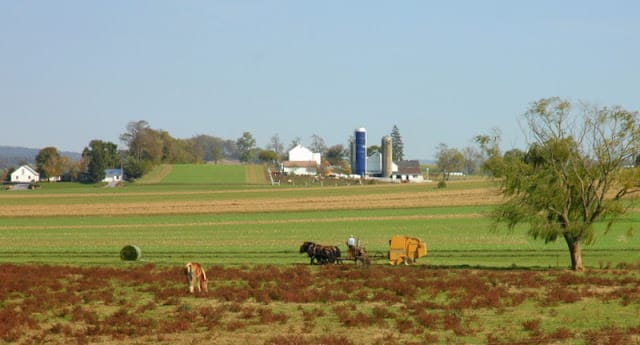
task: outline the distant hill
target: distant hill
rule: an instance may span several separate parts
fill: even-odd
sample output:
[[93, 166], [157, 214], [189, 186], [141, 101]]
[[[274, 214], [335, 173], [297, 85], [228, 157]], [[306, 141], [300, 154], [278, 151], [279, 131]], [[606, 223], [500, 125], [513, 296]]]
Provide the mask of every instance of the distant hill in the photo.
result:
[[[16, 167], [24, 163], [31, 164], [35, 164], [35, 158], [40, 150], [40, 149], [27, 148], [23, 147], [4, 146], [0, 145], [0, 169], [12, 167]], [[81, 153], [64, 151], [59, 151], [60, 155], [68, 157], [73, 160], [81, 160]]]

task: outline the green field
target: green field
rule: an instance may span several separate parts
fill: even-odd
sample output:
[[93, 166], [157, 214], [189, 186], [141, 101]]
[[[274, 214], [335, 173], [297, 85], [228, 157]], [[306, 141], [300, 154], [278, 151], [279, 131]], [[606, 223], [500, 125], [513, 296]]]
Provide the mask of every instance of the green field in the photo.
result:
[[246, 166], [242, 165], [223, 166], [210, 164], [206, 165], [197, 165], [187, 164], [185, 165], [173, 165], [172, 173], [164, 178], [161, 182], [163, 184], [235, 184], [245, 184], [245, 172]]
[[[356, 235], [371, 253], [380, 257], [386, 255], [388, 241], [395, 233], [422, 238], [428, 245], [428, 256], [419, 260], [418, 264], [434, 266], [565, 268], [569, 263], [568, 251], [562, 241], [546, 244], [528, 237], [524, 226], [512, 232], [505, 230], [491, 231], [491, 220], [486, 216], [492, 210], [492, 205], [450, 205], [450, 200], [442, 200], [441, 205], [368, 208], [352, 201], [342, 202], [346, 196], [364, 200], [389, 195], [416, 199], [439, 192], [435, 184], [403, 185], [357, 185], [334, 187], [327, 183], [323, 186], [299, 186], [243, 185], [245, 166], [199, 165], [173, 166], [170, 173], [154, 184], [131, 184], [117, 189], [75, 184], [44, 184], [39, 191], [0, 192], [0, 202], [4, 205], [20, 205], [34, 211], [27, 216], [0, 215], [0, 262], [13, 263], [45, 262], [49, 263], [120, 264], [119, 251], [124, 245], [133, 244], [141, 247], [144, 261], [164, 265], [172, 265], [193, 259], [212, 264], [286, 264], [307, 263], [307, 258], [297, 252], [303, 240], [344, 247], [348, 235]], [[597, 240], [584, 251], [585, 266], [593, 268], [640, 263], [640, 242], [630, 229], [633, 224], [640, 224], [640, 213], [635, 209], [605, 235], [603, 226], [599, 226]], [[450, 183], [450, 190], [455, 192], [487, 187], [487, 181], [461, 182]], [[321, 207], [317, 208], [261, 209], [276, 202], [305, 205], [316, 201]], [[198, 205], [208, 203], [232, 207], [232, 212], [214, 208], [209, 212], [197, 209]], [[66, 212], [74, 212], [94, 206], [106, 214], [85, 214], [66, 216]], [[185, 203], [193, 205], [173, 214], [172, 207]], [[39, 211], [60, 209], [53, 215], [39, 215]], [[135, 210], [141, 207], [140, 214], [124, 214]], [[386, 260], [380, 258], [375, 264], [386, 264]]]

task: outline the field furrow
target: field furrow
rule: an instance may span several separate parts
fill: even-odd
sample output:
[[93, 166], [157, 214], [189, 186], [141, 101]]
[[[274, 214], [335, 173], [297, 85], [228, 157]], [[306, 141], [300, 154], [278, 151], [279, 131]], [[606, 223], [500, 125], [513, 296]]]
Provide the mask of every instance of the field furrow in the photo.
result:
[[[359, 209], [382, 209], [432, 207], [465, 206], [496, 204], [502, 199], [494, 189], [483, 188], [460, 191], [426, 191], [395, 193], [371, 194], [366, 196], [345, 194], [328, 196], [279, 198], [260, 197], [248, 199], [244, 198], [234, 198], [222, 200], [166, 201], [130, 202], [115, 198], [106, 200], [100, 203], [47, 204], [40, 207], [33, 205], [22, 205], [18, 203], [3, 206], [0, 210], [0, 216], [24, 217], [45, 216], [74, 216], [125, 215], [184, 214], [251, 213], [262, 212]], [[167, 199], [171, 199], [171, 194], [167, 194]]]

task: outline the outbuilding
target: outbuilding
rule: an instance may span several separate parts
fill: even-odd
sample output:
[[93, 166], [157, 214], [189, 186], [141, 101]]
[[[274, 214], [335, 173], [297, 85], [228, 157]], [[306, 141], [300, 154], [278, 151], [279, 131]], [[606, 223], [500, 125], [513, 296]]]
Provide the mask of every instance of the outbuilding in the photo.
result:
[[315, 153], [303, 146], [298, 144], [288, 152], [289, 160], [282, 163], [282, 172], [286, 174], [299, 175], [316, 175], [318, 172], [318, 168], [321, 163], [321, 153]]
[[420, 165], [418, 160], [404, 160], [397, 162], [397, 171], [393, 171], [393, 179], [402, 181], [403, 182], [423, 182], [424, 178], [421, 172]]
[[29, 165], [23, 165], [18, 168], [13, 172], [12, 172], [10, 176], [11, 182], [16, 183], [26, 183], [39, 182], [40, 180], [39, 173]]
[[121, 169], [105, 169], [105, 178], [101, 181], [106, 182], [119, 182], [123, 180], [123, 170]]

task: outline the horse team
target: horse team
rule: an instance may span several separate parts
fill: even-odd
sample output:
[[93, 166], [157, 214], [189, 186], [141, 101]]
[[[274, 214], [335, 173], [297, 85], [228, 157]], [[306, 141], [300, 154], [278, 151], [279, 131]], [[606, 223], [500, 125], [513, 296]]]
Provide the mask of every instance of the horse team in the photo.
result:
[[307, 241], [302, 244], [300, 248], [300, 253], [306, 253], [310, 259], [310, 264], [320, 264], [339, 263], [341, 259], [341, 254], [340, 249], [336, 246], [326, 246]]

